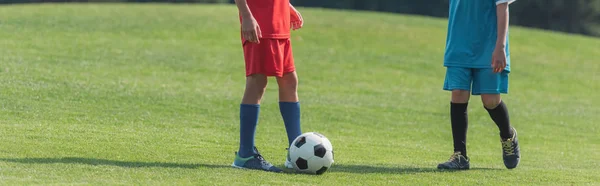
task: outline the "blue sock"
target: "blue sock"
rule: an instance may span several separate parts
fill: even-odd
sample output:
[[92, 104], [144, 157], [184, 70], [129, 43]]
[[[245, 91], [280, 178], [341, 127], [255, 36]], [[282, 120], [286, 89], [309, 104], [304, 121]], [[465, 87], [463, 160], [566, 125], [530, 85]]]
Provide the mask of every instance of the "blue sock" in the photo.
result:
[[254, 149], [255, 144], [254, 144], [256, 128], [258, 123], [258, 119], [260, 110], [260, 104], [241, 104], [240, 109], [240, 144], [238, 154], [239, 156], [244, 158], [249, 157], [255, 154]]
[[289, 145], [291, 145], [292, 141], [297, 137], [301, 135], [300, 116], [300, 106], [299, 102], [280, 102], [279, 104], [282, 117], [284, 121], [285, 126], [288, 138]]

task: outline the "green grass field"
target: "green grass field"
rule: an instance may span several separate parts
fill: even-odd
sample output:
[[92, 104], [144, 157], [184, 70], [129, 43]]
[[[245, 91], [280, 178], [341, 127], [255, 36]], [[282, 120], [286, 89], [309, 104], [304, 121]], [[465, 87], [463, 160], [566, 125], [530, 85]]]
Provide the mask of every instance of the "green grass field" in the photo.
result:
[[[441, 90], [444, 78], [443, 57], [447, 21], [442, 19], [390, 14], [300, 8], [306, 21], [305, 28], [293, 33], [294, 53], [300, 78], [303, 130], [323, 133], [332, 141], [337, 160], [331, 170], [322, 176], [270, 173], [229, 168], [237, 149], [239, 104], [244, 86], [244, 70], [239, 33], [239, 23], [235, 6], [202, 5], [32, 4], [0, 6], [0, 185], [314, 185], [600, 185], [600, 126], [594, 122], [600, 120], [600, 39], [518, 28], [511, 28], [512, 67], [510, 93], [504, 97], [510, 109], [512, 122], [519, 132], [522, 151], [521, 165], [515, 170], [506, 170], [503, 165], [497, 128], [481, 105], [480, 97], [473, 97], [470, 108], [469, 151], [472, 171], [442, 172], [435, 169], [437, 163], [444, 161], [451, 155], [452, 147], [449, 117], [449, 93]], [[272, 82], [263, 101], [256, 142], [265, 157], [276, 165], [283, 166], [287, 142], [277, 103], [277, 85]]]

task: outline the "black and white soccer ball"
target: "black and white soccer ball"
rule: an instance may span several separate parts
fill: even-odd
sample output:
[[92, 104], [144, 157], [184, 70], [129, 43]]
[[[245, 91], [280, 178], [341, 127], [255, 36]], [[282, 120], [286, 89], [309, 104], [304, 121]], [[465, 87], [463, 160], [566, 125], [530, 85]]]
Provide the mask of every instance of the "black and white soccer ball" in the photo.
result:
[[330, 168], [334, 161], [333, 152], [333, 148], [331, 143], [324, 135], [314, 132], [307, 132], [297, 137], [292, 143], [289, 149], [289, 154], [291, 162], [295, 170], [304, 173], [315, 174], [319, 175], [324, 173]]

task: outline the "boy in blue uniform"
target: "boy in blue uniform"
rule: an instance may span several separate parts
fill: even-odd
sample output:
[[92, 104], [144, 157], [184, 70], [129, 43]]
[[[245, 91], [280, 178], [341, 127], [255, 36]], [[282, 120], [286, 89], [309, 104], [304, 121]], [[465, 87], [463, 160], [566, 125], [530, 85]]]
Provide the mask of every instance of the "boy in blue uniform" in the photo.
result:
[[468, 122], [467, 109], [470, 95], [480, 95], [485, 108], [500, 130], [500, 134], [504, 164], [509, 169], [515, 168], [521, 159], [516, 130], [510, 125], [508, 111], [500, 95], [508, 93], [508, 78], [510, 70], [510, 60], [508, 36], [509, 18], [508, 5], [515, 0], [451, 0], [446, 48], [445, 54], [444, 65], [447, 69], [444, 86], [444, 90], [452, 92], [450, 111], [454, 148], [454, 153], [448, 161], [438, 165], [438, 169], [451, 169], [455, 170], [468, 169], [470, 166], [466, 148], [466, 138]]

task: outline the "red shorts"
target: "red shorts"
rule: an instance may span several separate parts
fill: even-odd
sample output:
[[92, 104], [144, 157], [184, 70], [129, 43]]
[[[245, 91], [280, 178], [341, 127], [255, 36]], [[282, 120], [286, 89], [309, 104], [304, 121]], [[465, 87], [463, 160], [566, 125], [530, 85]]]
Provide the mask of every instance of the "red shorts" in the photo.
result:
[[291, 43], [290, 39], [260, 39], [260, 44], [243, 41], [243, 48], [245, 61], [246, 77], [255, 74], [263, 74], [267, 76], [273, 76], [282, 77], [284, 73], [294, 72], [295, 68], [292, 51]]

